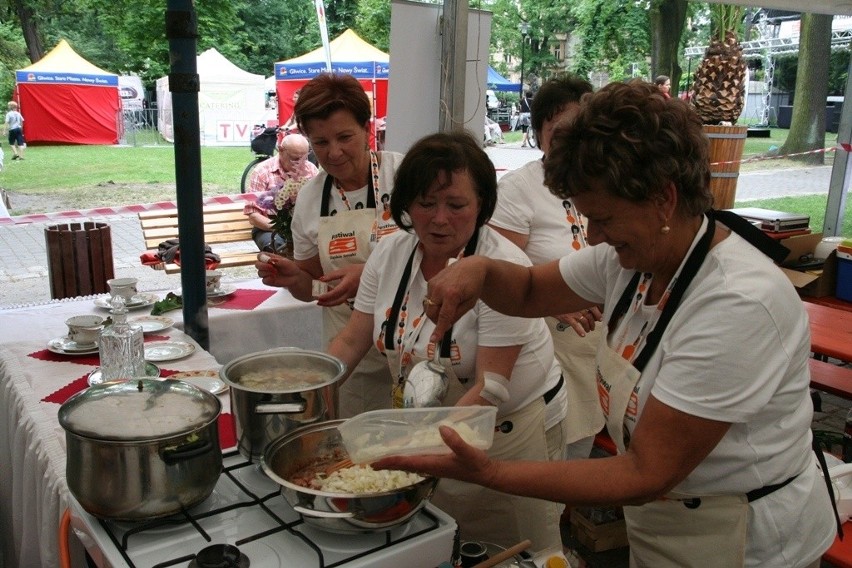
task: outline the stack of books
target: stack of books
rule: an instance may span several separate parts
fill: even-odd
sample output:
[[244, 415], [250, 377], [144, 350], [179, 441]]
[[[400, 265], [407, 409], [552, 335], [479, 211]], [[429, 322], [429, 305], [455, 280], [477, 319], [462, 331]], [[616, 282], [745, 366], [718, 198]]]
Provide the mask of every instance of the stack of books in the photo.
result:
[[771, 237], [781, 239], [798, 235], [810, 234], [811, 230], [809, 226], [810, 219], [808, 215], [771, 210], [760, 208], [736, 208], [729, 211], [739, 215], [747, 220]]

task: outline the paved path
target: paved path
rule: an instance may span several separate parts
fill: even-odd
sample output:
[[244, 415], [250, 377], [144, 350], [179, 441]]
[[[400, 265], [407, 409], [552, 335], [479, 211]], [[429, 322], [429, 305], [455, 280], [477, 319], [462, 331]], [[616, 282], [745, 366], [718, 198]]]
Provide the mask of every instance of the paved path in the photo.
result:
[[[25, 303], [42, 303], [50, 300], [50, 292], [44, 234], [44, 227], [68, 221], [54, 221], [0, 226], [0, 243], [4, 252], [0, 257], [0, 308]], [[139, 255], [142, 251], [142, 236], [136, 214], [128, 213], [119, 215], [90, 217], [86, 220], [106, 222], [110, 225], [113, 245], [115, 276], [139, 278], [139, 291], [146, 291], [180, 287], [180, 274], [168, 275], [140, 264]], [[740, 174], [737, 193], [738, 200], [767, 198], [788, 195], [827, 193], [831, 174], [830, 166]], [[500, 175], [542, 156], [538, 149], [522, 148], [516, 143], [489, 147], [487, 151]], [[226, 269], [226, 277], [236, 278], [254, 276], [253, 267]]]

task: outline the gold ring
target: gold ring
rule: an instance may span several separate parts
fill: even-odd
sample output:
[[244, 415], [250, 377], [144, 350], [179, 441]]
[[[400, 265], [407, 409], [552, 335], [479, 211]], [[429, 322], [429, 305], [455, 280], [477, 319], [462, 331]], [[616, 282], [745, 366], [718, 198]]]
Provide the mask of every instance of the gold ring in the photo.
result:
[[425, 297], [423, 301], [424, 305], [429, 306], [434, 306], [436, 305], [434, 301], [432, 300], [427, 296], [428, 297]]

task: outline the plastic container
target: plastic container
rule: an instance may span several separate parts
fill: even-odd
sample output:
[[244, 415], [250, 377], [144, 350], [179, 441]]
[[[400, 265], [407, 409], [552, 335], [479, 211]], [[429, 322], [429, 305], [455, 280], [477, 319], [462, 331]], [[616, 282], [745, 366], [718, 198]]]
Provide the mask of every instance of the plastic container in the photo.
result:
[[455, 429], [468, 444], [480, 449], [489, 449], [493, 442], [497, 408], [490, 406], [460, 406], [452, 407], [412, 408], [369, 411], [347, 420], [338, 426], [344, 444], [353, 463], [368, 463], [383, 457], [394, 455], [418, 455], [451, 453], [440, 437], [439, 426], [447, 425]]
[[837, 259], [836, 297], [842, 300], [852, 302], [852, 253], [842, 252], [839, 247], [836, 254]]

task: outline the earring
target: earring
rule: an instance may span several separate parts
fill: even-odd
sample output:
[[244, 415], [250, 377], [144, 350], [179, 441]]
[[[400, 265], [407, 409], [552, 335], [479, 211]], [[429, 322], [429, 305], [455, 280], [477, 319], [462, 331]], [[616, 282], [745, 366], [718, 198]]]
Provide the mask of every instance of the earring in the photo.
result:
[[661, 227], [660, 232], [665, 235], [669, 233], [671, 229], [670, 228], [668, 225], [663, 225], [665, 226]]

